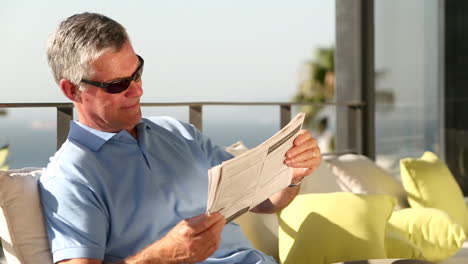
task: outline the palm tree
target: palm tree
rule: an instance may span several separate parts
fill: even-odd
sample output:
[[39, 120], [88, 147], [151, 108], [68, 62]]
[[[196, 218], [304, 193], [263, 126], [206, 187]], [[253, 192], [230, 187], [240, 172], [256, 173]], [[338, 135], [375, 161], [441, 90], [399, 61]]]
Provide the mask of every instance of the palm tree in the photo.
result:
[[[334, 47], [320, 47], [316, 49], [314, 59], [306, 61], [303, 66], [305, 70], [304, 74], [299, 84], [297, 92], [293, 99], [294, 102], [317, 103], [331, 102], [335, 95], [334, 55], [335, 51]], [[334, 133], [330, 128], [332, 121], [328, 115], [330, 111], [335, 111], [328, 108], [325, 109], [323, 105], [313, 104], [309, 104], [302, 107], [302, 111], [306, 113], [305, 126], [315, 130], [317, 139], [322, 150], [327, 152], [335, 150], [335, 138]]]
[[[294, 102], [302, 102], [317, 103], [329, 101], [333, 99], [335, 92], [334, 56], [334, 47], [320, 47], [316, 49], [315, 59], [304, 62], [304, 67], [306, 71], [299, 84], [297, 92], [293, 99]], [[314, 119], [315, 115], [322, 109], [322, 106], [314, 105], [308, 105], [303, 107], [302, 111], [306, 112], [306, 124], [310, 124], [310, 121]]]

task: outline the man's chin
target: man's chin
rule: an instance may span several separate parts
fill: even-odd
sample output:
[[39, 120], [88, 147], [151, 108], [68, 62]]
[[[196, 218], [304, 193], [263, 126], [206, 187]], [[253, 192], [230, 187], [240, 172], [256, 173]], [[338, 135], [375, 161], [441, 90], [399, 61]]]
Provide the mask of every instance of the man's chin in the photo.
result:
[[141, 122], [142, 118], [142, 116], [141, 109], [140, 109], [137, 114], [135, 114], [132, 118], [133, 122], [135, 126], [139, 123]]
[[122, 125], [123, 125], [126, 127], [132, 127], [137, 125], [141, 121], [142, 117], [142, 113], [140, 108], [139, 108], [134, 111], [120, 111], [120, 116], [117, 118], [120, 119]]

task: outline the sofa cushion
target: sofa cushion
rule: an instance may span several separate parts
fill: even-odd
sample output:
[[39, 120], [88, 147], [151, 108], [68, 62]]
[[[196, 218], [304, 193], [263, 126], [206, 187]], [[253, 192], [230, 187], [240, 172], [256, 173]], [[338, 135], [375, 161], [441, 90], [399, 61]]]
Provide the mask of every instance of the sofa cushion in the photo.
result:
[[394, 259], [404, 258], [411, 259], [417, 259], [422, 260], [424, 259], [423, 255], [421, 251], [415, 244], [410, 241], [406, 232], [405, 231], [390, 227], [387, 225], [385, 240], [385, 246], [387, 258]]
[[437, 208], [446, 212], [456, 221], [462, 226], [466, 234], [468, 234], [468, 212], [461, 189], [453, 176], [445, 164], [432, 152], [425, 152], [421, 158], [408, 158], [400, 160], [401, 175], [403, 184], [405, 189], [408, 194], [408, 200], [411, 207], [426, 207]]
[[[258, 214], [249, 212], [244, 214], [235, 220], [241, 227], [243, 232], [247, 237], [255, 248], [272, 256], [276, 259], [278, 259], [278, 220], [276, 216], [271, 214]], [[316, 170], [310, 175], [305, 178], [302, 183], [300, 189], [300, 194], [313, 193], [336, 192], [340, 191], [340, 189], [336, 182], [336, 178], [328, 167], [323, 161]]]
[[338, 183], [338, 178], [334, 174], [330, 168], [325, 161], [331, 159], [331, 157], [323, 157], [321, 163], [314, 172], [309, 175], [302, 181], [300, 189], [300, 194], [313, 193], [320, 193], [341, 192], [342, 190]]
[[[453, 220], [443, 211], [433, 208], [409, 208], [394, 212], [389, 220], [387, 228], [387, 237], [386, 241], [387, 257], [392, 258], [404, 258], [421, 259], [436, 262], [446, 259], [453, 255], [461, 248], [466, 237], [463, 228]], [[393, 239], [396, 234], [400, 236], [401, 240]]]
[[386, 258], [384, 242], [386, 224], [396, 203], [396, 199], [387, 195], [368, 195], [340, 192], [339, 193], [305, 194], [297, 196], [295, 200], [279, 214], [279, 257], [283, 264], [293, 263], [297, 264], [304, 263], [312, 263], [321, 264], [364, 259], [381, 258]]
[[386, 194], [395, 197], [398, 201], [397, 208], [407, 208], [406, 193], [401, 183], [395, 178], [366, 157], [362, 155], [352, 154], [346, 154], [332, 159], [326, 160], [337, 179], [338, 184], [343, 191], [366, 194]]
[[48, 264], [52, 262], [40, 201], [37, 185], [37, 180], [41, 173], [42, 169], [32, 168], [18, 170], [0, 171], [0, 236], [2, 240], [2, 244], [6, 259], [9, 264]]

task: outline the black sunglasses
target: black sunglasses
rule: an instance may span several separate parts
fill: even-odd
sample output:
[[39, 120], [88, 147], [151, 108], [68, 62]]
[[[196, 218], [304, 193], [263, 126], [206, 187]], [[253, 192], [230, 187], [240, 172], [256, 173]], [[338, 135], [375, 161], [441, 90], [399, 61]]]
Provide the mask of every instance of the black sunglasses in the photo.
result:
[[143, 58], [138, 55], [137, 56], [138, 58], [140, 63], [136, 70], [131, 76], [132, 77], [124, 78], [120, 79], [109, 82], [99, 82], [83, 79], [82, 78], [81, 82], [93, 85], [104, 89], [107, 93], [114, 94], [120, 93], [128, 89], [129, 86], [132, 81], [139, 82], [141, 79], [142, 74], [143, 70], [144, 62]]

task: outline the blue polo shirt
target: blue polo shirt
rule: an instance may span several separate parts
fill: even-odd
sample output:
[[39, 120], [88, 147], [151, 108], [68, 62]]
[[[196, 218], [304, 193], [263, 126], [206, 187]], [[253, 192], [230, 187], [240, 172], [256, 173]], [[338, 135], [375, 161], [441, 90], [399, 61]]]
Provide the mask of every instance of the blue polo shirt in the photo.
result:
[[[207, 197], [207, 172], [209, 168], [233, 157], [212, 143], [192, 126], [168, 117], [143, 118], [137, 126], [138, 141], [125, 130], [115, 133], [109, 133], [96, 130], [77, 122], [72, 122], [68, 139], [51, 159], [39, 183], [42, 203], [54, 262], [74, 258], [86, 258], [101, 259], [105, 262], [117, 262], [140, 251], [147, 246], [160, 239], [172, 228], [183, 219], [205, 213]], [[202, 263], [277, 263], [270, 257], [253, 249], [237, 224], [230, 223], [225, 226], [219, 248], [213, 255]]]

